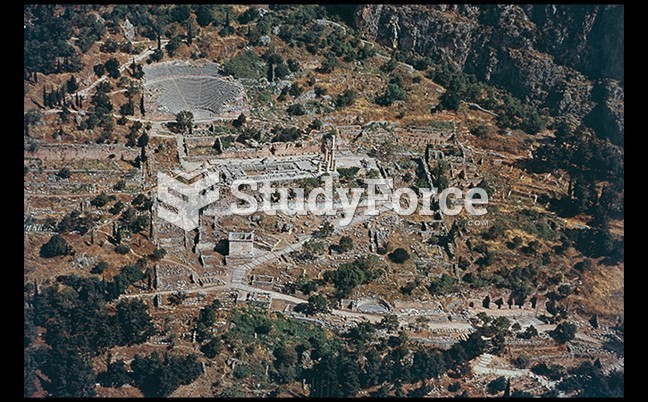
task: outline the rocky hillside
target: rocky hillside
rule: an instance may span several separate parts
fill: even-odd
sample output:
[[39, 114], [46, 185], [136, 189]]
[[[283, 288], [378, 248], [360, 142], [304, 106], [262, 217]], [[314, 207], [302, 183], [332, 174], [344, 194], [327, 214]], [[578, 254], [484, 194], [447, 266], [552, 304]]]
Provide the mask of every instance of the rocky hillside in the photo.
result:
[[583, 120], [596, 129], [600, 136], [607, 137], [615, 144], [623, 145], [624, 25], [624, 6], [605, 5], [366, 5], [358, 7], [355, 14], [355, 24], [367, 37], [387, 46], [405, 51], [412, 51], [439, 61], [456, 63], [469, 73], [473, 73], [481, 80], [508, 90], [517, 96], [548, 108], [553, 115], [572, 115]]

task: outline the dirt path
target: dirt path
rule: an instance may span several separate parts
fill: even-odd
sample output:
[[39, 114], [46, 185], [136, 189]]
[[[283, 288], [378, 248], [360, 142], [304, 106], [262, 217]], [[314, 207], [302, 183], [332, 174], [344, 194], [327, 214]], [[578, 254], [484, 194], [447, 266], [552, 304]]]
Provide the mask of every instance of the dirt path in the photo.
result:
[[[105, 75], [96, 80], [87, 87], [79, 90], [75, 93], [70, 95], [71, 98], [75, 97], [77, 94], [84, 97], [87, 97], [92, 89], [96, 87], [99, 83], [105, 81], [109, 76]], [[149, 56], [155, 51], [156, 47], [150, 46], [134, 58], [136, 63], [144, 59]], [[119, 71], [121, 72], [125, 71], [130, 65], [133, 61], [133, 59], [129, 59], [128, 61], [119, 66]], [[163, 46], [170, 41], [167, 40], [162, 40], [161, 42]]]

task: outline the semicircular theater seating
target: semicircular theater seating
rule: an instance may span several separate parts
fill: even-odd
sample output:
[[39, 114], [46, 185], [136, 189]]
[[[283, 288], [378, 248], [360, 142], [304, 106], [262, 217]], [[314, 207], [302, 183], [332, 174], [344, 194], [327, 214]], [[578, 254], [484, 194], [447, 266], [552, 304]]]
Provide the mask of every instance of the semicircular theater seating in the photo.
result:
[[153, 66], [148, 66], [145, 70], [145, 81], [144, 85], [149, 102], [157, 104], [157, 111], [174, 115], [183, 110], [187, 110], [193, 113], [196, 120], [212, 119], [225, 112], [234, 111], [243, 99], [243, 88], [239, 83], [223, 79], [218, 74], [218, 65], [214, 63], [207, 64], [203, 66], [196, 66], [181, 64], [161, 63]]

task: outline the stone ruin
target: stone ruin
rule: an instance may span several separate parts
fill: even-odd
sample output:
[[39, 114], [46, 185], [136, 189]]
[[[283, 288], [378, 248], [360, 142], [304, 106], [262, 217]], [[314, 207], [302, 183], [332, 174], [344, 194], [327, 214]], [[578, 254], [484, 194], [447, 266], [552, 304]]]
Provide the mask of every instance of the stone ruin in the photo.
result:
[[35, 151], [31, 152], [26, 150], [24, 155], [25, 159], [39, 159], [45, 161], [90, 160], [110, 159], [127, 160], [135, 160], [139, 154], [139, 149], [126, 147], [125, 145], [115, 144], [58, 144], [54, 145], [46, 144], [41, 144]]
[[228, 234], [229, 252], [228, 257], [233, 258], [249, 258], [253, 256], [255, 252], [254, 249], [254, 232], [231, 232]]

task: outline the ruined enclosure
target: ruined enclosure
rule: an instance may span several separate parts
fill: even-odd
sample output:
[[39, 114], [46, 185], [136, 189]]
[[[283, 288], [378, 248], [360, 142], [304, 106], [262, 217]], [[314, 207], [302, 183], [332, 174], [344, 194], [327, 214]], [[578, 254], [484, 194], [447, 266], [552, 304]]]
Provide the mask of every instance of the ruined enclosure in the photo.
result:
[[252, 232], [248, 233], [244, 232], [232, 232], [228, 234], [229, 256], [237, 258], [246, 257], [251, 257], [254, 253], [254, 233]]

